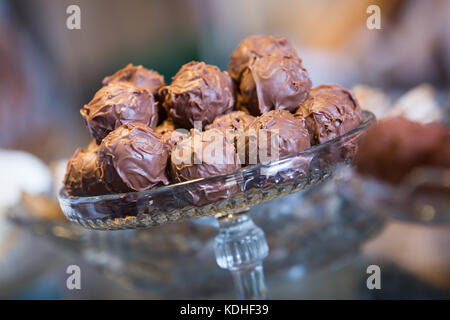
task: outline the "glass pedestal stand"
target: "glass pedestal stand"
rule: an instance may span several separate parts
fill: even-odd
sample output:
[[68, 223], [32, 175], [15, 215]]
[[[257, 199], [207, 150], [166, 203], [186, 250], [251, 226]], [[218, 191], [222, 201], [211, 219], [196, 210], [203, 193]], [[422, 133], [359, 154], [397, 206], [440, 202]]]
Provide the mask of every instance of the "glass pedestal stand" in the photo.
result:
[[59, 193], [59, 201], [63, 212], [69, 220], [86, 228], [100, 230], [117, 230], [147, 228], [209, 216], [216, 216], [219, 222], [219, 233], [215, 239], [215, 250], [217, 265], [231, 271], [239, 299], [268, 299], [267, 289], [265, 284], [262, 263], [268, 254], [268, 247], [264, 233], [251, 219], [246, 213], [252, 206], [308, 188], [328, 178], [333, 172], [337, 164], [350, 161], [355, 154], [357, 142], [368, 126], [376, 120], [372, 113], [364, 111], [364, 120], [360, 126], [345, 134], [327, 142], [290, 155], [269, 163], [250, 166], [228, 173], [166, 186], [146, 191], [88, 197], [73, 197], [68, 195], [64, 189]]
[[219, 225], [219, 233], [215, 239], [214, 248], [217, 263], [221, 268], [229, 270], [232, 275], [238, 299], [267, 299], [268, 295], [265, 283], [263, 269], [263, 259], [267, 257], [269, 251], [263, 230], [254, 224], [251, 218], [245, 213], [229, 215], [218, 217]]

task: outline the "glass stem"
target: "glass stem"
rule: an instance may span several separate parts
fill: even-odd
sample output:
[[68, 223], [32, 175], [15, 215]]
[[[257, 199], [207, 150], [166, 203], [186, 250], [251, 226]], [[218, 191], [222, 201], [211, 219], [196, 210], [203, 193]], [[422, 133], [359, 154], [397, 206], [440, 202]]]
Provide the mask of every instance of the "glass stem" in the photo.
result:
[[264, 233], [259, 227], [255, 225], [249, 216], [245, 213], [241, 214], [237, 214], [229, 215], [218, 218], [220, 227], [219, 232], [215, 239], [215, 251], [217, 264], [222, 268], [231, 271], [237, 293], [238, 299], [267, 299], [268, 295], [265, 283], [262, 262], [264, 258], [268, 256], [268, 247]]

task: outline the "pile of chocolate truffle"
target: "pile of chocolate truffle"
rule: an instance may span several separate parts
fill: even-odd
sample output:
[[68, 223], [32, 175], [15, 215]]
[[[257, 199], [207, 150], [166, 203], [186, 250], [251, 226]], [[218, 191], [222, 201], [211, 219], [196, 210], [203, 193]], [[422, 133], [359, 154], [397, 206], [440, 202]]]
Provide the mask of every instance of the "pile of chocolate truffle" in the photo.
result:
[[[165, 185], [229, 172], [250, 164], [249, 157], [240, 157], [237, 152], [236, 139], [223, 139], [226, 163], [221, 164], [205, 161], [201, 163], [174, 163], [172, 151], [178, 145], [190, 145], [195, 134], [199, 136], [199, 141], [207, 146], [212, 141], [205, 137], [217, 131], [230, 130], [237, 135], [251, 131], [256, 133], [256, 139], [261, 130], [277, 130], [280, 157], [306, 149], [313, 145], [320, 144], [337, 137], [357, 127], [362, 122], [362, 110], [351, 92], [339, 86], [323, 84], [313, 88], [308, 73], [291, 44], [284, 38], [253, 36], [242, 41], [231, 55], [227, 73], [217, 67], [200, 62], [191, 62], [184, 65], [173, 78], [171, 85], [166, 85], [162, 76], [155, 71], [139, 66], [129, 65], [103, 80], [103, 85], [90, 102], [82, 107], [81, 113], [94, 140], [86, 149], [78, 148], [69, 161], [64, 182], [67, 193], [73, 196], [89, 196], [147, 190]], [[191, 158], [199, 157], [197, 148], [191, 148]], [[195, 124], [201, 124], [200, 131]]]

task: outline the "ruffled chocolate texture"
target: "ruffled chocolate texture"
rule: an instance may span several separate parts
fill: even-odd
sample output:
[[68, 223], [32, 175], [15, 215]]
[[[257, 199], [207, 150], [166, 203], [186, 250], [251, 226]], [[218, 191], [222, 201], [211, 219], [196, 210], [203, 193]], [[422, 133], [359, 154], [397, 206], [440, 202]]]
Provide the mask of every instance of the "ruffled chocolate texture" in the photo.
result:
[[117, 82], [103, 87], [97, 92], [92, 100], [79, 111], [84, 119], [92, 135], [96, 140], [97, 144], [101, 143], [102, 139], [106, 137], [109, 133], [125, 123], [133, 122], [137, 122], [145, 124], [153, 128], [156, 127], [158, 120], [158, 111], [153, 96], [148, 90], [136, 87], [135, 85], [123, 82]]
[[215, 118], [213, 122], [207, 126], [206, 125], [206, 130], [216, 128], [220, 128], [236, 130], [242, 130], [242, 131], [246, 130], [251, 123], [256, 119], [252, 116], [242, 111], [235, 111]]
[[158, 101], [158, 113], [160, 122], [167, 117], [166, 111], [164, 109], [161, 105], [162, 101], [158, 91], [165, 85], [164, 77], [156, 71], [146, 68], [141, 65], [137, 66], [133, 66], [132, 64], [128, 64], [127, 66], [119, 70], [111, 76], [105, 77], [102, 83], [105, 85], [116, 82], [127, 82], [135, 85], [141, 88], [149, 90], [153, 95], [156, 103]]
[[311, 135], [311, 145], [321, 144], [340, 136], [356, 128], [361, 124], [363, 117], [362, 109], [356, 99], [350, 91], [337, 85], [323, 84], [309, 91], [309, 97], [305, 102], [301, 103], [295, 115], [305, 120], [307, 129]]
[[[297, 118], [292, 114], [285, 110], [272, 110], [257, 118], [249, 127], [245, 136], [245, 160], [246, 164], [263, 163], [277, 161], [283, 157], [297, 153], [310, 147], [310, 140], [308, 132], [302, 120]], [[280, 165], [276, 167], [272, 165], [262, 166], [260, 170], [260, 174], [248, 183], [247, 188], [256, 187], [260, 188], [287, 180], [291, 180], [305, 173], [309, 170], [309, 166], [312, 156], [309, 154], [305, 156], [291, 157]], [[274, 144], [278, 144], [278, 157], [273, 152]], [[269, 158], [261, 158], [261, 153]], [[241, 160], [244, 158], [240, 152]], [[238, 148], [238, 152], [243, 149]], [[265, 130], [265, 134], [261, 133]]]
[[297, 53], [286, 38], [276, 38], [272, 36], [251, 36], [241, 41], [240, 43], [230, 57], [230, 62], [228, 66], [228, 73], [235, 82], [239, 83], [243, 72], [255, 58], [260, 58], [269, 55], [277, 55], [282, 56], [297, 57]]
[[171, 85], [162, 88], [160, 94], [165, 97], [163, 105], [173, 120], [176, 128], [181, 128], [190, 129], [194, 127], [194, 121], [200, 121], [202, 124], [202, 128], [213, 121], [216, 117], [233, 111], [235, 101], [232, 81], [226, 72], [221, 72], [219, 68], [215, 66], [208, 65], [202, 62], [191, 62], [184, 65], [173, 78]]
[[165, 85], [164, 77], [157, 72], [146, 68], [141, 65], [135, 66], [128, 64], [127, 66], [119, 70], [112, 75], [104, 78], [102, 83], [105, 86], [111, 83], [120, 82], [127, 82], [148, 90], [154, 95], [156, 94], [159, 89]]
[[[302, 119], [297, 118], [289, 112], [285, 110], [273, 110], [257, 118], [248, 128], [246, 144], [246, 149], [249, 153], [249, 157], [246, 155], [246, 164], [254, 164], [256, 159], [256, 163], [261, 163], [260, 154], [260, 148], [266, 148], [264, 150], [268, 156], [272, 156], [272, 142], [278, 144], [278, 154], [279, 158], [292, 154], [310, 147], [310, 139], [309, 134]], [[267, 133], [263, 136], [262, 129]]]
[[402, 117], [387, 119], [383, 119], [376, 124], [369, 128], [359, 144], [355, 160], [359, 172], [365, 175], [371, 176], [388, 182], [394, 184], [399, 184], [414, 168], [426, 166], [445, 168], [450, 168], [450, 127], [439, 124], [429, 124], [425, 125], [411, 121]]
[[304, 102], [308, 97], [309, 92], [311, 88], [311, 81], [307, 72], [303, 66], [300, 58], [275, 55], [271, 55], [256, 59], [253, 59], [249, 65], [243, 72], [239, 86], [239, 105], [244, 105], [253, 116], [258, 116], [271, 110], [275, 110], [279, 109], [293, 112], [298, 108], [298, 104]]
[[146, 125], [139, 123], [129, 123], [123, 125], [109, 134], [102, 142], [98, 151], [98, 160], [101, 172], [101, 178], [107, 185], [111, 192], [116, 193], [131, 191], [143, 191], [158, 185], [167, 185], [169, 182], [166, 172], [169, 154], [169, 146], [163, 141], [162, 136], [158, 134]]
[[[202, 132], [193, 131], [190, 137], [178, 143], [172, 151], [170, 171], [173, 182], [181, 182], [223, 174], [241, 168], [239, 158], [233, 145], [227, 141], [224, 131], [219, 129], [213, 129]], [[219, 181], [200, 182], [186, 185], [186, 190], [191, 197], [192, 204], [199, 206], [221, 200], [228, 199], [240, 190], [239, 181]]]
[[102, 182], [99, 175], [97, 158], [96, 147], [92, 146], [91, 145], [90, 150], [85, 150], [81, 148], [77, 148], [77, 149], [70, 159], [68, 163], [63, 183], [68, 194], [74, 196], [94, 196], [109, 193], [106, 187]]

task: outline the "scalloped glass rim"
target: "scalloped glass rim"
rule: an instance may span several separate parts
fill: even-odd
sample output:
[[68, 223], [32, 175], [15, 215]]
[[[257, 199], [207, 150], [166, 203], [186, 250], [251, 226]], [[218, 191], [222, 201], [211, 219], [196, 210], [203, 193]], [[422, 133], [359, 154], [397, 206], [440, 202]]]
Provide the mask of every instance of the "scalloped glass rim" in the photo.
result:
[[286, 156], [279, 159], [279, 160], [263, 164], [257, 164], [241, 168], [224, 174], [211, 176], [182, 182], [144, 191], [140, 191], [124, 193], [110, 194], [95, 196], [84, 197], [70, 196], [65, 193], [65, 188], [62, 188], [59, 193], [59, 198], [65, 200], [70, 200], [73, 204], [78, 201], [87, 202], [93, 202], [103, 200], [117, 200], [122, 198], [127, 195], [134, 194], [137, 196], [148, 196], [154, 193], [184, 185], [195, 184], [201, 181], [206, 182], [209, 180], [214, 180], [220, 177], [225, 179], [235, 177], [240, 174], [257, 170], [266, 167], [274, 167], [279, 166], [285, 162], [287, 162], [293, 158], [309, 154], [314, 153], [318, 150], [323, 149], [330, 145], [334, 144], [336, 142], [354, 134], [364, 129], [373, 123], [376, 119], [375, 115], [369, 111], [363, 110], [364, 120], [358, 127], [341, 136], [337, 137], [322, 144], [316, 145], [304, 150]]

